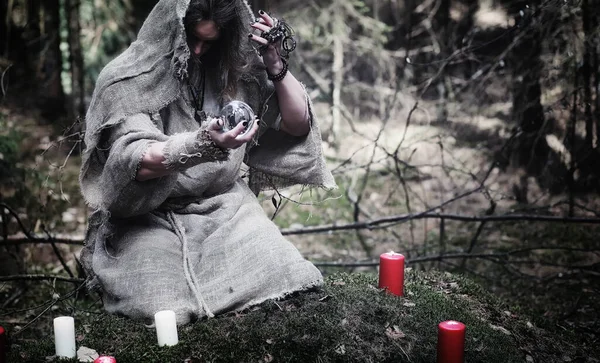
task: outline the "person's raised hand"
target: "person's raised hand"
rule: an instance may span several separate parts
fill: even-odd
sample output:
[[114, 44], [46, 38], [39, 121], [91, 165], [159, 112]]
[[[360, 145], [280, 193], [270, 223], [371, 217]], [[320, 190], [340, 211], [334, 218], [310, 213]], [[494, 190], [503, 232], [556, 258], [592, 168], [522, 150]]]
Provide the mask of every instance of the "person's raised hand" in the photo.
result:
[[[281, 40], [279, 40], [274, 43], [269, 43], [268, 40], [258, 35], [249, 33], [249, 38], [257, 43], [261, 46], [263, 61], [270, 74], [277, 74], [282, 71], [284, 66], [281, 57]], [[256, 19], [256, 21], [251, 24], [251, 27], [260, 31], [263, 33], [270, 31], [275, 24], [276, 20], [264, 11], [260, 10], [259, 15], [260, 17]]]
[[246, 128], [245, 122], [237, 124], [235, 128], [225, 132], [223, 130], [223, 120], [220, 118], [213, 118], [209, 124], [207, 129], [211, 138], [216, 145], [222, 148], [231, 149], [236, 149], [253, 139], [253, 138], [259, 127], [259, 120], [255, 118], [252, 128], [244, 132]]

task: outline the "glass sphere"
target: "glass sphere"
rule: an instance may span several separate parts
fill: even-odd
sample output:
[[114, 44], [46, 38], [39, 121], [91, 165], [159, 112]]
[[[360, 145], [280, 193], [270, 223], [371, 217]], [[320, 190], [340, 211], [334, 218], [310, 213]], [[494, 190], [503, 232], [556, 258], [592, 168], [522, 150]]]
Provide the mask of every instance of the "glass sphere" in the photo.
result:
[[226, 132], [236, 127], [240, 123], [247, 122], [245, 129], [243, 133], [252, 128], [255, 121], [255, 115], [251, 107], [243, 101], [239, 101], [235, 100], [228, 103], [223, 107], [220, 113], [220, 116], [224, 122], [223, 123], [223, 131]]

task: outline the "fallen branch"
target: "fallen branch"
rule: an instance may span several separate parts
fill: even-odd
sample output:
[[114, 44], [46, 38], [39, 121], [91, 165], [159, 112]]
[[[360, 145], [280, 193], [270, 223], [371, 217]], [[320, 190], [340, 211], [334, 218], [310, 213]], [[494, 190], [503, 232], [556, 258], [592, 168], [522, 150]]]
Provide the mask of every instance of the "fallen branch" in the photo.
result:
[[35, 243], [46, 244], [50, 244], [54, 243], [72, 245], [82, 246], [84, 244], [84, 240], [79, 238], [56, 238], [48, 237], [50, 238], [38, 237], [31, 236], [21, 238], [9, 237], [5, 240], [0, 240], [0, 245], [11, 246], [18, 245]]
[[[444, 254], [411, 258], [406, 258], [405, 262], [407, 265], [426, 262], [441, 261], [451, 259], [485, 259], [495, 262], [516, 263], [522, 261], [510, 261], [508, 260], [511, 255], [540, 250], [558, 250], [574, 252], [600, 252], [600, 248], [591, 249], [562, 247], [539, 246], [534, 247], [519, 249], [501, 253], [481, 253], [477, 254], [469, 253], [460, 253]], [[313, 261], [313, 265], [320, 267], [374, 267], [379, 265], [378, 259], [358, 262], [317, 262]], [[567, 267], [575, 269], [589, 269], [592, 265], [560, 265], [560, 267]], [[538, 261], [527, 261], [530, 262], [541, 263]], [[556, 264], [547, 264], [552, 265], [556, 266]]]
[[[337, 231], [364, 229], [370, 229], [390, 227], [385, 224], [396, 224], [405, 222], [410, 220], [425, 219], [443, 219], [467, 222], [511, 222], [519, 221], [555, 223], [582, 224], [600, 224], [600, 218], [570, 217], [546, 216], [523, 214], [514, 214], [491, 216], [471, 216], [450, 214], [434, 213], [412, 213], [378, 218], [367, 221], [343, 224], [335, 224], [312, 226], [301, 228], [292, 228], [281, 229], [282, 235], [296, 235], [325, 233]], [[0, 245], [17, 245], [33, 243], [56, 243], [72, 245], [83, 245], [83, 239], [71, 238], [46, 238], [30, 236], [26, 238], [15, 238], [9, 237], [5, 240], [0, 240]]]
[[82, 283], [86, 280], [82, 278], [73, 278], [64, 276], [54, 275], [32, 274], [25, 275], [18, 275], [0, 276], [0, 282], [13, 281], [37, 281], [50, 280], [67, 282], [74, 283]]
[[321, 233], [345, 230], [366, 229], [385, 228], [392, 224], [402, 223], [410, 220], [421, 219], [443, 219], [467, 222], [498, 222], [521, 221], [566, 223], [573, 224], [600, 224], [600, 218], [569, 217], [543, 216], [515, 214], [492, 216], [470, 216], [449, 214], [431, 213], [418, 213], [414, 214], [405, 214], [385, 217], [368, 221], [352, 223], [332, 225], [325, 225], [306, 227], [298, 229], [281, 229], [282, 235], [295, 235]]

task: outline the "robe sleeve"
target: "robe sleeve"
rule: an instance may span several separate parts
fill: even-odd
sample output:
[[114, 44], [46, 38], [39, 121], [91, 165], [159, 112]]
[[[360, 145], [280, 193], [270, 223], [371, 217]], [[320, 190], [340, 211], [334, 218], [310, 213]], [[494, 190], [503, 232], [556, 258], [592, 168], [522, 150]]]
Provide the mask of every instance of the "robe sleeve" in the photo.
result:
[[148, 114], [137, 114], [128, 117], [117, 123], [102, 130], [101, 140], [94, 153], [94, 164], [81, 179], [82, 191], [86, 200], [96, 208], [107, 211], [112, 215], [119, 217], [129, 217], [147, 213], [159, 207], [168, 197], [177, 180], [177, 173], [170, 174], [162, 177], [143, 181], [135, 180], [141, 161], [150, 144], [154, 142], [164, 142], [169, 138], [161, 131], [155, 121]]
[[276, 92], [267, 97], [260, 116], [261, 124], [258, 133], [259, 137], [256, 144], [249, 149], [246, 163], [250, 168], [249, 186], [256, 195], [262, 190], [282, 188], [296, 184], [301, 185], [321, 187], [325, 189], [333, 189], [338, 188], [331, 173], [327, 168], [322, 148], [322, 139], [318, 123], [312, 107], [312, 103], [305, 90], [305, 95], [310, 125], [310, 130], [307, 135], [298, 137], [290, 135], [279, 129], [277, 123], [282, 121]]

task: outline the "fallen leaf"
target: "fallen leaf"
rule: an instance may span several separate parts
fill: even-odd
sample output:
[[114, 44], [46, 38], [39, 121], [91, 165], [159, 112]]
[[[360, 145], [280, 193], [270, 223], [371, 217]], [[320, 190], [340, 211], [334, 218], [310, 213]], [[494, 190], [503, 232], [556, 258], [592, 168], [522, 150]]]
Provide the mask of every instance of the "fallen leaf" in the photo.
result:
[[397, 325], [392, 326], [394, 327], [388, 327], [385, 332], [386, 335], [391, 339], [395, 340], [404, 338], [406, 335], [401, 331]]
[[77, 358], [79, 362], [93, 362], [95, 359], [99, 357], [99, 354], [93, 349], [83, 346], [81, 346], [77, 351]]
[[335, 349], [335, 352], [342, 355], [345, 354], [346, 350], [345, 352], [345, 347], [344, 345], [340, 345], [339, 347]]
[[403, 306], [408, 307], [413, 307], [417, 305], [414, 303], [409, 302], [405, 302], [403, 305]]
[[263, 359], [264, 362], [269, 363], [273, 361], [273, 356], [270, 354], [266, 354]]
[[268, 344], [273, 344], [274, 341], [271, 339], [267, 339], [266, 342]]
[[505, 334], [507, 335], [511, 335], [510, 331], [503, 327], [490, 324], [490, 326], [493, 330], [500, 331]]

